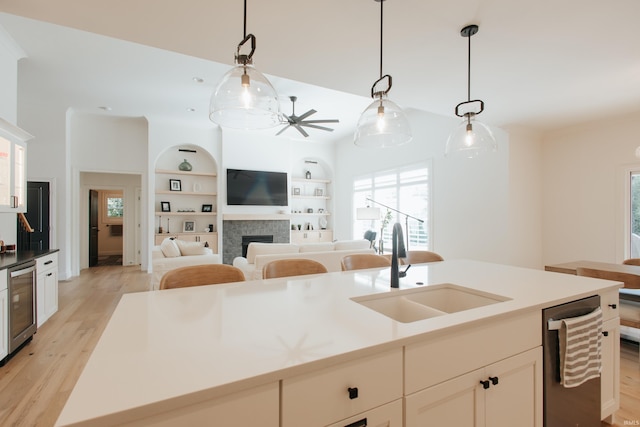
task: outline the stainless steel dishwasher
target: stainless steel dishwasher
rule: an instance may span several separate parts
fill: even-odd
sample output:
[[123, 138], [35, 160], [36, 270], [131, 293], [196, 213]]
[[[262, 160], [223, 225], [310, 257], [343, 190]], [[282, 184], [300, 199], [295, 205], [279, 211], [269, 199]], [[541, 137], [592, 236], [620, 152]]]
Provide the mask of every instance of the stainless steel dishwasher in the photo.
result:
[[600, 306], [600, 297], [598, 295], [548, 308], [543, 311], [543, 335], [544, 357], [543, 369], [544, 389], [544, 427], [601, 427], [601, 377], [593, 378], [575, 388], [565, 388], [560, 381], [560, 361], [558, 335], [560, 331], [549, 328], [549, 321], [555, 321], [584, 315], [592, 312]]

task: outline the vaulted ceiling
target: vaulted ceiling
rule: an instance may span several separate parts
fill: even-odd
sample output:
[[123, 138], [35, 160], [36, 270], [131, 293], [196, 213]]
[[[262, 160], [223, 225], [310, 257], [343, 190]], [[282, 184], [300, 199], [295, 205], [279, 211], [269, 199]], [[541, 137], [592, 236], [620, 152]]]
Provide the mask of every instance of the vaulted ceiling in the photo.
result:
[[[384, 4], [384, 72], [394, 76], [390, 98], [403, 107], [452, 116], [456, 104], [467, 99], [467, 39], [460, 36], [461, 27], [475, 23], [481, 28], [471, 41], [471, 98], [482, 98], [487, 106], [480, 119], [494, 126], [520, 125], [546, 130], [640, 108], [640, 46], [635, 29], [640, 7], [638, 0], [575, 0], [526, 2], [510, 0], [387, 0]], [[243, 1], [143, 0], [124, 2], [88, 0], [1, 0], [0, 23], [28, 55], [21, 65], [21, 96], [37, 103], [37, 97], [60, 100], [82, 110], [110, 106], [111, 114], [170, 116], [207, 125], [208, 100], [219, 78], [230, 68], [237, 45], [243, 37]], [[370, 86], [378, 78], [380, 3], [373, 0], [327, 0], [320, 2], [288, 0], [248, 1], [247, 26], [257, 38], [256, 67], [271, 77], [280, 95], [283, 112], [290, 113], [289, 95], [297, 95], [296, 112], [317, 109], [316, 118], [341, 118], [334, 134], [310, 131], [313, 140], [351, 133], [360, 112], [368, 105]], [[292, 128], [282, 135], [298, 137]], [[204, 81], [197, 84], [192, 77], [201, 77]]]

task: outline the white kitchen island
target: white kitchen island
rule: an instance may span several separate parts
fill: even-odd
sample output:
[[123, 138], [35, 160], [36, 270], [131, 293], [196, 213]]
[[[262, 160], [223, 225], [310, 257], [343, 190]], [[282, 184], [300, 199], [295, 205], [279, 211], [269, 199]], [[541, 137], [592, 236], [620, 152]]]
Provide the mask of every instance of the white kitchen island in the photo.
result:
[[[424, 407], [433, 421], [443, 416], [460, 417], [450, 426], [479, 415], [477, 399], [482, 399], [481, 417], [489, 416], [493, 398], [484, 397], [482, 389], [501, 390], [498, 385], [478, 386], [501, 371], [503, 390], [508, 391], [510, 375], [523, 375], [527, 384], [518, 383], [516, 392], [501, 393], [499, 399], [521, 399], [521, 402], [499, 402], [517, 415], [518, 425], [541, 426], [541, 309], [600, 293], [605, 319], [615, 319], [619, 284], [601, 280], [465, 260], [454, 260], [411, 267], [398, 289], [389, 288], [389, 268], [129, 294], [123, 296], [72, 392], [56, 424], [60, 426], [153, 425], [278, 426], [373, 425], [380, 420], [393, 427], [418, 425]], [[405, 323], [397, 321], [351, 299], [374, 294], [388, 294], [443, 285], [452, 284], [501, 297], [501, 301], [476, 308]], [[471, 393], [475, 409], [463, 410], [456, 401], [435, 402], [458, 387]], [[614, 353], [620, 342], [612, 341], [610, 351]], [[616, 382], [615, 368], [611, 368], [611, 382]], [[457, 409], [447, 416], [449, 404]]]

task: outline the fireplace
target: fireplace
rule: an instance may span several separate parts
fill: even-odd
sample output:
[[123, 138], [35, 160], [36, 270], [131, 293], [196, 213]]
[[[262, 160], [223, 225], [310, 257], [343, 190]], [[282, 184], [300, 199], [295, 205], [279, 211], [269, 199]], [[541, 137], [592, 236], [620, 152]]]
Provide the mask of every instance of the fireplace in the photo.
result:
[[222, 253], [223, 264], [232, 264], [234, 258], [246, 255], [246, 249], [244, 246], [243, 238], [247, 237], [251, 238], [267, 236], [271, 237], [270, 243], [290, 243], [290, 223], [289, 219], [253, 218], [247, 219], [241, 215], [236, 216], [227, 214], [223, 220], [222, 237], [223, 242]]
[[273, 235], [249, 235], [245, 236], [242, 236], [242, 257], [246, 257], [247, 251], [249, 244], [253, 242], [264, 243], [273, 243]]

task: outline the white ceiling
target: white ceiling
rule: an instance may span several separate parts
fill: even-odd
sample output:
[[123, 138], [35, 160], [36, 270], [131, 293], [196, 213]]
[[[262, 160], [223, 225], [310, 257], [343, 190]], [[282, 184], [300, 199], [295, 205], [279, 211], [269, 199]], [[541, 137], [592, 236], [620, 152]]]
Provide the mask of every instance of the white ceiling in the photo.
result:
[[[640, 11], [639, 0], [543, 0], [526, 2], [517, 0], [389, 0], [384, 3], [384, 73], [394, 76], [390, 98], [403, 107], [452, 116], [456, 104], [466, 100], [467, 39], [460, 36], [460, 28], [474, 22], [481, 30], [471, 40], [471, 97], [485, 100], [485, 111], [479, 119], [493, 126], [523, 125], [544, 131], [600, 117], [640, 110], [640, 45], [635, 30]], [[104, 105], [112, 108], [110, 114], [190, 120], [194, 125], [208, 126], [208, 101], [219, 78], [229, 69], [238, 43], [242, 38], [243, 1], [199, 0], [139, 0], [135, 2], [107, 2], [95, 0], [0, 0], [0, 24], [28, 54], [21, 64], [20, 95], [27, 102], [54, 102], [92, 112]], [[369, 102], [370, 85], [379, 77], [379, 37], [380, 3], [370, 0], [325, 0], [320, 2], [272, 0], [269, 2], [248, 1], [248, 31], [257, 36], [256, 67], [270, 76], [280, 96], [284, 113], [291, 113], [288, 95], [299, 96], [295, 111], [299, 114], [312, 107], [318, 111], [312, 119], [339, 118], [341, 122], [334, 133], [310, 130], [313, 141], [351, 134], [359, 115]], [[297, 138], [297, 132], [291, 128], [282, 135]], [[204, 83], [193, 82], [192, 77], [203, 77]]]

